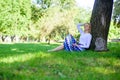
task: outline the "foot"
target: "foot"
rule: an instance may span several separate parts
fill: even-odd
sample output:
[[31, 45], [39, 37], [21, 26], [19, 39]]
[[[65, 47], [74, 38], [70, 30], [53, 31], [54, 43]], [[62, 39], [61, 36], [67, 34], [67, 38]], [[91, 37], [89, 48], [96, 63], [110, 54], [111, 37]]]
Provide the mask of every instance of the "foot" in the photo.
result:
[[52, 52], [54, 50], [49, 50], [46, 52]]

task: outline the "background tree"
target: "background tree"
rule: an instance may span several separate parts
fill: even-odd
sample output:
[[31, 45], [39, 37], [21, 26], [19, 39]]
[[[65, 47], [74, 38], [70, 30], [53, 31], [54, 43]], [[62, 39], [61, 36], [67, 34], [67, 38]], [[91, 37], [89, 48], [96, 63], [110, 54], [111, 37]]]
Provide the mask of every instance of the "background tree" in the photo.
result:
[[0, 8], [0, 18], [1, 16], [0, 21], [0, 33], [1, 31], [0, 35], [5, 36], [3, 35], [8, 36], [16, 36], [14, 35], [21, 36], [27, 36], [29, 33], [30, 20], [31, 16], [31, 5], [30, 1], [26, 0], [0, 0], [0, 5], [1, 3]]
[[[70, 33], [77, 37], [79, 33], [78, 32], [76, 28], [76, 24], [80, 22], [88, 22], [90, 19], [91, 10], [86, 10], [82, 8], [77, 7], [76, 4], [75, 0], [31, 0], [33, 1], [27, 0], [0, 0], [0, 39], [1, 39], [0, 42], [8, 36], [11, 37], [12, 41], [17, 36], [22, 41], [30, 41], [28, 40], [35, 41], [44, 41], [48, 40], [49, 41], [51, 40], [56, 41], [63, 40], [65, 36], [69, 33]], [[2, 40], [1, 38], [2, 36]]]
[[110, 41], [114, 39], [120, 39], [120, 0], [114, 0], [114, 5], [113, 12], [112, 19], [110, 27], [109, 35], [108, 36], [108, 40], [110, 40]]
[[93, 49], [95, 48], [96, 51], [104, 51], [108, 50], [107, 47], [107, 41], [109, 29], [111, 18], [113, 4], [113, 0], [95, 0], [95, 1], [92, 13], [91, 22], [92, 28], [92, 32], [91, 32], [93, 37], [91, 45], [92, 50]]
[[116, 0], [114, 3], [114, 9], [113, 13], [114, 25], [116, 25], [119, 29], [120, 27], [120, 0]]
[[[34, 29], [36, 29], [35, 31], [39, 33], [34, 34], [38, 36], [35, 36], [41, 40], [39, 41], [46, 41], [46, 40], [50, 41], [50, 39], [55, 40], [53, 41], [63, 40], [65, 36], [69, 33], [70, 33], [77, 36], [78, 35], [76, 27], [76, 24], [79, 22], [86, 22], [90, 20], [90, 13], [89, 9], [88, 11], [84, 9], [80, 8], [77, 7], [75, 3], [75, 0], [46, 0], [48, 1], [44, 0], [36, 0], [39, 1], [36, 6], [36, 4], [33, 4], [32, 7], [32, 15], [31, 19], [32, 21], [32, 25], [34, 25]], [[35, 33], [34, 31], [32, 34]], [[43, 7], [46, 6], [48, 7]], [[85, 17], [87, 18], [84, 18]]]

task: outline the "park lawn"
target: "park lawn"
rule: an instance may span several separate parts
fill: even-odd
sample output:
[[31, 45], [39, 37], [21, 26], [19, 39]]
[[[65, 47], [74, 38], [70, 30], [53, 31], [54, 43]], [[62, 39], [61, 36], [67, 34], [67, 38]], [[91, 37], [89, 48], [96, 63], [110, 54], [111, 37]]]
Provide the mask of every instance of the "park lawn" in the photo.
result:
[[120, 80], [120, 43], [118, 42], [114, 43], [110, 43], [108, 44], [108, 48], [111, 50], [107, 52], [97, 52], [89, 50], [88, 51], [80, 52], [70, 52], [64, 51], [54, 52], [48, 53], [47, 50], [50, 49], [51, 49], [59, 45], [60, 44], [53, 44], [49, 45], [45, 43], [26, 43], [6, 44], [0, 44], [0, 80]]

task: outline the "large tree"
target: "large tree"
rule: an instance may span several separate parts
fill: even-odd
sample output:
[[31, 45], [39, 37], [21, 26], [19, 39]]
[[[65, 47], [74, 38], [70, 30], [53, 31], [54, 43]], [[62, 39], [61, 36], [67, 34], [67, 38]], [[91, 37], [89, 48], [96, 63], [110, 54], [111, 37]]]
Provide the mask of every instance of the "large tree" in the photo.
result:
[[108, 50], [107, 47], [107, 40], [109, 29], [111, 18], [112, 11], [113, 5], [113, 0], [95, 0], [95, 1], [92, 13], [91, 20], [92, 31], [91, 33], [93, 37], [92, 40], [91, 44], [91, 48], [96, 50], [97, 51], [104, 51]]

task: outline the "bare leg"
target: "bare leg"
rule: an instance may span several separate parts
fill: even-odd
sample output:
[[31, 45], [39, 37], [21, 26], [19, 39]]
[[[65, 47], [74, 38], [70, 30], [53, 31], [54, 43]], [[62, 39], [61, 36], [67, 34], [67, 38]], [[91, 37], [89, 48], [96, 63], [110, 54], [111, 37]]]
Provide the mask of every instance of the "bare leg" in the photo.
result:
[[48, 50], [48, 52], [50, 52], [59, 51], [64, 49], [64, 46], [62, 45], [59, 46], [51, 50]]

